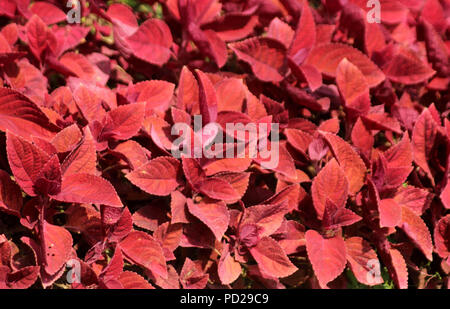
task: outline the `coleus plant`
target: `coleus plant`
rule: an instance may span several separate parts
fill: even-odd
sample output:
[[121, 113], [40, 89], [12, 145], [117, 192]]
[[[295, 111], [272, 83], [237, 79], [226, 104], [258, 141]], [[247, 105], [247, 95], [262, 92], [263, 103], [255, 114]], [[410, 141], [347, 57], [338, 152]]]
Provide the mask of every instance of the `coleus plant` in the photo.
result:
[[[123, 288], [127, 289], [214, 288], [448, 288], [450, 284], [450, 58], [450, 0], [380, 0], [380, 23], [371, 23], [367, 15], [372, 13], [365, 0], [252, 0], [76, 1], [71, 9], [64, 1], [0, 0], [0, 288]], [[252, 141], [244, 126], [253, 124], [267, 128], [257, 141], [270, 140], [268, 152], [278, 157], [275, 165], [268, 164], [267, 153], [229, 157], [221, 155], [242, 145], [247, 152]], [[192, 152], [177, 156], [172, 150], [191, 146]], [[74, 23], [66, 17], [75, 9], [80, 18]], [[226, 126], [242, 124], [241, 129], [231, 133]], [[172, 133], [176, 124], [183, 124], [184, 132]], [[190, 140], [179, 143], [180, 134], [189, 134]], [[207, 147], [215, 156], [202, 155]]]

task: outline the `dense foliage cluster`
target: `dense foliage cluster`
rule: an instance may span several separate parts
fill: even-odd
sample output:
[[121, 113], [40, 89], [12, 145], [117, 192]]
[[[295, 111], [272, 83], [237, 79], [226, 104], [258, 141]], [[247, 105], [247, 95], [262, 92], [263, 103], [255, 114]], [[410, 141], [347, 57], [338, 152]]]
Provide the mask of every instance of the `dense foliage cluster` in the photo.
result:
[[[366, 0], [219, 0], [103, 1], [97, 0], [65, 1], [0, 0], [0, 269], [0, 288], [362, 288], [448, 288], [450, 284], [450, 0], [379, 0], [370, 6]], [[203, 148], [217, 133], [194, 128], [194, 115], [201, 115], [203, 127], [215, 122], [224, 130], [227, 124], [279, 124], [279, 142], [269, 139], [277, 147], [278, 165], [265, 169], [263, 156], [234, 158], [173, 156], [173, 124], [186, 123]], [[249, 143], [248, 136], [232, 136], [225, 148]], [[379, 3], [380, 23], [372, 22]]]

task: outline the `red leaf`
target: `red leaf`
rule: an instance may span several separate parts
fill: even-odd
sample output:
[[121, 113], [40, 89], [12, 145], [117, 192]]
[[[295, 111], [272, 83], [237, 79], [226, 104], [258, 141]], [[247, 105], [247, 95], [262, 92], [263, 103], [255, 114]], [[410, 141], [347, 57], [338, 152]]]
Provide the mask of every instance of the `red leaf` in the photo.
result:
[[172, 224], [179, 223], [189, 223], [189, 220], [187, 219], [186, 202], [186, 197], [181, 193], [177, 191], [175, 191], [171, 193], [171, 201], [170, 205], [172, 218], [171, 216], [171, 222]]
[[37, 59], [41, 61], [42, 52], [43, 53], [47, 46], [48, 30], [46, 25], [38, 15], [33, 15], [29, 20], [26, 25], [28, 44], [32, 52]]
[[173, 251], [177, 249], [180, 243], [181, 238], [183, 230], [182, 224], [170, 224], [169, 222], [165, 222], [158, 227], [154, 232], [154, 236], [161, 246], [164, 252], [167, 261], [175, 258]]
[[74, 92], [73, 96], [75, 101], [83, 116], [88, 122], [93, 123], [93, 121], [102, 121], [106, 114], [106, 112], [103, 107], [101, 99], [100, 94], [95, 93], [93, 89], [90, 89], [84, 85], [80, 85]]
[[287, 202], [289, 212], [293, 210], [298, 209], [299, 203], [305, 198], [307, 194], [303, 188], [298, 184], [291, 184], [293, 185], [288, 185], [274, 195], [267, 199], [263, 204], [281, 204]]
[[57, 128], [50, 123], [48, 117], [40, 110], [38, 106], [25, 96], [14, 90], [6, 88], [0, 88], [0, 130], [4, 132], [8, 130], [13, 133], [27, 139], [31, 139], [31, 136], [35, 136], [47, 140], [54, 136]]
[[204, 272], [197, 261], [193, 261], [188, 258], [186, 258], [185, 262], [182, 268], [180, 275], [180, 281], [184, 289], [204, 289], [208, 283], [209, 275]]
[[443, 204], [446, 209], [450, 209], [450, 181], [449, 183], [448, 181], [446, 186], [442, 191], [440, 197], [441, 200]]
[[54, 137], [51, 142], [55, 148], [57, 152], [63, 153], [65, 152], [72, 151], [76, 146], [82, 138], [82, 134], [76, 123], [65, 128], [59, 132]]
[[405, 187], [400, 187], [395, 194], [394, 199], [399, 205], [404, 206], [410, 208], [416, 215], [420, 216], [429, 208], [433, 195], [428, 191], [411, 186]]
[[217, 159], [211, 162], [208, 162], [203, 168], [206, 175], [209, 176], [214, 175], [221, 172], [244, 172], [250, 166], [252, 159], [250, 158], [225, 158], [223, 159]]
[[227, 78], [215, 84], [216, 94], [217, 96], [218, 112], [223, 111], [234, 111], [238, 112], [242, 111], [244, 102], [246, 98], [246, 89], [244, 83], [242, 79], [234, 78]]
[[154, 287], [146, 280], [143, 277], [136, 273], [132, 271], [125, 271], [120, 274], [118, 281], [120, 282], [124, 289], [154, 289]]
[[228, 247], [225, 247], [218, 263], [218, 274], [222, 284], [226, 285], [230, 284], [236, 280], [240, 276], [242, 271], [241, 266], [230, 254]]
[[387, 150], [384, 154], [385, 157], [388, 162], [387, 167], [387, 172], [385, 176], [385, 183], [389, 185], [390, 187], [395, 188], [399, 187], [406, 179], [410, 173], [413, 168], [412, 165], [412, 149], [408, 134], [405, 133], [401, 141]]
[[436, 251], [442, 259], [447, 259], [450, 255], [450, 215], [447, 215], [439, 220], [439, 221], [436, 225], [434, 232], [434, 239], [436, 247]]
[[295, 129], [291, 129], [287, 128], [283, 131], [288, 141], [288, 143], [301, 153], [306, 156], [307, 151], [310, 143], [312, 142], [313, 138], [311, 135], [303, 131]]
[[210, 23], [207, 24], [201, 27], [213, 30], [223, 41], [234, 41], [243, 39], [253, 32], [254, 27], [258, 24], [258, 16], [253, 14], [258, 7], [254, 6], [244, 11], [233, 12], [220, 16]]
[[282, 43], [287, 48], [290, 46], [295, 33], [289, 25], [278, 18], [276, 16], [271, 22], [268, 29], [267, 33], [267, 37], [277, 40]]
[[86, 57], [84, 55], [72, 52], [68, 52], [63, 55], [59, 60], [60, 63], [65, 66], [68, 70], [81, 79], [94, 84], [95, 85], [103, 85], [107, 83], [108, 77]]
[[300, 19], [298, 23], [297, 28], [288, 53], [293, 60], [296, 64], [301, 64], [310, 51], [316, 43], [316, 25], [308, 2], [303, 1], [302, 11]]
[[8, 132], [6, 144], [8, 159], [10, 166], [16, 181], [19, 185], [28, 195], [33, 196], [37, 194], [34, 188], [35, 183], [41, 171], [50, 158], [48, 154], [39, 148], [23, 139]]
[[145, 111], [145, 103], [136, 103], [134, 104], [123, 105], [112, 110], [105, 115], [104, 124], [101, 136], [99, 138], [100, 141], [109, 139], [111, 138], [115, 140], [126, 140], [136, 135], [141, 128], [144, 119]]
[[16, 183], [11, 180], [11, 176], [3, 170], [0, 170], [0, 210], [5, 211], [6, 213], [14, 215], [21, 218], [21, 211], [23, 203], [23, 199], [22, 194], [20, 188]]
[[164, 278], [168, 277], [166, 262], [163, 251], [157, 241], [147, 233], [139, 231], [133, 231], [119, 243], [121, 249], [126, 258], [138, 265], [143, 267], [153, 273]]
[[106, 13], [112, 20], [114, 25], [120, 27], [122, 32], [126, 35], [129, 36], [137, 30], [139, 26], [135, 16], [133, 12], [129, 6], [119, 3], [112, 3], [108, 8]]
[[321, 286], [323, 288], [342, 273], [345, 267], [347, 259], [346, 254], [346, 247], [345, 242], [339, 235], [332, 238], [323, 238], [320, 234], [313, 230], [308, 230], [305, 235], [306, 239], [306, 247], [309, 259], [312, 265], [315, 274], [318, 279]]
[[155, 231], [158, 227], [161, 224], [167, 220], [167, 217], [165, 211], [162, 207], [161, 203], [152, 204], [142, 207], [135, 211], [132, 216], [133, 224], [143, 229], [151, 231]]
[[407, 207], [403, 206], [401, 214], [401, 227], [412, 241], [423, 253], [428, 260], [432, 261], [432, 257], [433, 245], [430, 232], [424, 221], [411, 210]]
[[431, 151], [434, 145], [435, 140], [437, 132], [437, 125], [433, 119], [428, 109], [424, 109], [415, 124], [412, 135], [412, 147], [414, 160], [419, 167], [426, 173], [433, 184], [434, 184], [434, 178], [428, 163], [430, 156]]
[[202, 117], [202, 125], [205, 126], [211, 122], [215, 122], [217, 118], [217, 109], [218, 111], [217, 102], [217, 97], [216, 92], [210, 79], [200, 70], [196, 70], [196, 72], [199, 88], [199, 104], [200, 110]]
[[143, 147], [138, 143], [132, 140], [127, 140], [114, 148], [114, 151], [119, 153], [125, 157], [127, 162], [130, 166], [131, 169], [135, 169], [143, 165], [148, 162], [151, 155], [150, 151]]
[[65, 228], [44, 222], [44, 227], [43, 234], [44, 243], [41, 244], [43, 250], [39, 253], [41, 253], [45, 271], [49, 275], [53, 275], [57, 273], [65, 263], [69, 260], [72, 249], [72, 236]]
[[362, 119], [368, 128], [372, 130], [389, 130], [394, 132], [398, 134], [402, 133], [399, 122], [394, 118], [389, 117], [387, 113], [374, 113], [363, 116]]
[[360, 237], [352, 237], [345, 240], [347, 256], [348, 261], [351, 269], [356, 278], [360, 283], [371, 286], [381, 284], [384, 282], [381, 276], [381, 266], [379, 261], [375, 252], [371, 247], [369, 243]]
[[233, 197], [232, 195], [228, 196], [224, 201], [228, 204], [232, 204], [236, 202], [243, 197], [247, 190], [249, 183], [250, 173], [240, 173], [227, 172], [216, 175], [216, 177], [223, 180], [232, 186], [237, 195]]
[[345, 58], [338, 64], [336, 75], [336, 82], [339, 88], [339, 90], [343, 98], [345, 107], [351, 112], [353, 116], [358, 115], [364, 115], [368, 113], [370, 108], [370, 104], [369, 87], [364, 76], [359, 69]]
[[39, 266], [27, 266], [18, 270], [8, 273], [6, 280], [7, 281], [7, 285], [13, 289], [28, 289], [34, 284], [37, 279], [39, 275]]
[[168, 195], [176, 189], [180, 184], [178, 178], [181, 170], [179, 161], [171, 157], [159, 157], [150, 161], [146, 164], [126, 175], [127, 179], [144, 191], [154, 195], [164, 196]]
[[287, 277], [297, 271], [297, 267], [295, 267], [289, 259], [284, 251], [277, 242], [273, 239], [269, 237], [262, 237], [254, 247], [248, 248], [251, 254], [258, 264], [259, 269], [264, 273], [277, 278]]
[[273, 39], [260, 37], [262, 38], [252, 38], [236, 43], [229, 44], [229, 46], [236, 54], [239, 59], [248, 63], [251, 67], [256, 77], [263, 81], [281, 82], [286, 71], [284, 60], [286, 49], [283, 44]]
[[333, 134], [329, 133], [321, 133], [329, 145], [334, 155], [339, 163], [347, 178], [349, 186], [349, 193], [353, 195], [359, 191], [362, 186], [364, 182], [366, 172], [366, 168], [364, 163], [361, 159], [359, 155], [352, 149], [350, 145], [339, 137]]
[[246, 210], [242, 219], [241, 223], [242, 227], [244, 224], [251, 224], [256, 226], [258, 231], [258, 237], [270, 236], [279, 228], [283, 221], [284, 217], [289, 210], [287, 201], [283, 201], [275, 204], [259, 205], [254, 206], [246, 208]]
[[267, 149], [260, 150], [257, 154], [257, 158], [253, 159], [264, 169], [269, 169], [279, 173], [294, 181], [297, 179], [297, 175], [295, 167], [295, 163], [292, 157], [286, 147], [285, 143], [273, 142], [268, 143]]
[[61, 10], [52, 4], [51, 3], [43, 2], [34, 2], [30, 8], [30, 12], [37, 15], [47, 24], [54, 24], [65, 20], [66, 18], [66, 14]]
[[122, 288], [121, 284], [117, 281], [123, 270], [124, 263], [122, 254], [120, 248], [116, 247], [114, 254], [109, 263], [102, 271], [99, 275], [99, 278], [104, 286], [111, 289], [118, 288]]
[[389, 254], [390, 252], [391, 263], [392, 267], [391, 272], [391, 276], [393, 276], [394, 281], [397, 287], [398, 288], [403, 289], [407, 289], [408, 287], [408, 273], [407, 266], [405, 260], [402, 255], [398, 250], [394, 249], [390, 249]]
[[87, 174], [72, 174], [70, 175], [64, 176], [60, 193], [51, 197], [62, 202], [77, 203], [85, 203], [102, 204], [114, 207], [121, 207], [123, 206], [113, 186], [106, 180], [98, 176]]
[[91, 132], [88, 126], [86, 126], [83, 131], [84, 131], [84, 136], [81, 141], [72, 151], [65, 159], [62, 164], [62, 171], [65, 177], [70, 175], [82, 173], [96, 175], [97, 173], [96, 164], [97, 166], [97, 157], [95, 145]]
[[167, 110], [172, 99], [175, 86], [174, 84], [165, 81], [159, 80], [152, 80], [148, 81], [144, 81], [128, 87], [128, 91], [127, 95], [130, 102], [137, 103], [145, 103], [145, 115], [149, 115], [156, 111], [163, 113]]
[[204, 199], [198, 203], [194, 203], [191, 199], [188, 199], [187, 202], [188, 209], [190, 213], [202, 221], [205, 225], [209, 227], [216, 237], [219, 242], [226, 231], [228, 227], [230, 216], [226, 205], [223, 201], [218, 202], [207, 199]]
[[[321, 87], [323, 82], [322, 78], [322, 74], [313, 66], [306, 64], [299, 65], [295, 64], [293, 59], [288, 56], [288, 64], [296, 78], [301, 82], [306, 82], [312, 92], [316, 91], [317, 89]], [[309, 108], [313, 109], [314, 108], [319, 110], [326, 110], [325, 105], [319, 108], [314, 106], [315, 105], [320, 104], [320, 101]], [[305, 104], [305, 106], [309, 106]]]
[[[132, 216], [129, 210], [125, 207], [121, 212], [120, 216], [118, 220], [113, 220], [115, 221], [109, 228], [108, 235], [108, 239], [111, 243], [119, 241], [128, 235], [133, 229], [133, 223]], [[120, 209], [115, 207], [101, 206], [105, 209], [108, 209], [113, 212]], [[108, 224], [110, 222], [104, 222], [107, 220], [106, 215], [107, 211], [103, 210], [103, 223]]]
[[347, 226], [351, 225], [361, 220], [362, 218], [354, 213], [350, 210], [342, 207], [338, 207], [331, 201], [327, 198], [325, 205], [325, 208], [323, 218], [322, 225], [325, 230], [332, 229], [330, 230], [336, 229], [340, 227]]
[[226, 181], [220, 178], [216, 177], [211, 177], [203, 180], [196, 184], [195, 188], [199, 191], [211, 198], [219, 200], [223, 200], [227, 201], [232, 200], [236, 200], [240, 198], [239, 193]]
[[309, 54], [308, 58], [307, 58], [304, 63], [314, 66], [322, 73], [330, 77], [336, 77], [336, 70], [341, 61], [345, 58], [357, 67], [365, 77], [369, 87], [372, 88], [381, 83], [385, 78], [383, 73], [369, 58], [358, 50], [350, 46], [336, 43], [331, 43], [329, 44], [324, 44], [314, 47]]
[[399, 48], [387, 64], [383, 66], [383, 70], [386, 75], [390, 80], [395, 82], [400, 83], [407, 85], [417, 84], [425, 81], [434, 75], [436, 72], [432, 69], [423, 61], [411, 50], [404, 47], [399, 47]]
[[323, 218], [327, 198], [331, 201], [339, 208], [345, 207], [348, 195], [348, 182], [343, 170], [338, 164], [335, 159], [332, 159], [318, 174], [313, 180], [311, 189], [311, 193], [315, 210], [319, 219]]
[[199, 91], [198, 84], [194, 76], [190, 70], [184, 65], [181, 71], [179, 80], [177, 97], [178, 99], [178, 108], [185, 108], [188, 112], [192, 112], [193, 105], [199, 100]]
[[162, 20], [154, 18], [156, 19], [148, 19], [140, 25], [137, 31], [125, 39], [135, 56], [149, 63], [161, 66], [167, 62], [171, 56], [172, 52], [170, 50], [173, 40], [170, 30], [166, 23]]
[[61, 168], [58, 157], [57, 155], [53, 155], [45, 165], [43, 166], [34, 183], [34, 188], [35, 192], [41, 195], [52, 195], [60, 193], [62, 179], [61, 172]]
[[378, 204], [378, 208], [380, 219], [380, 227], [395, 227], [399, 225], [401, 221], [402, 213], [402, 207], [393, 199], [382, 199]]
[[361, 120], [361, 118], [358, 118], [354, 126], [353, 127], [351, 137], [352, 142], [365, 156], [369, 158], [372, 151], [372, 148], [374, 144], [374, 138], [371, 132], [364, 124]]

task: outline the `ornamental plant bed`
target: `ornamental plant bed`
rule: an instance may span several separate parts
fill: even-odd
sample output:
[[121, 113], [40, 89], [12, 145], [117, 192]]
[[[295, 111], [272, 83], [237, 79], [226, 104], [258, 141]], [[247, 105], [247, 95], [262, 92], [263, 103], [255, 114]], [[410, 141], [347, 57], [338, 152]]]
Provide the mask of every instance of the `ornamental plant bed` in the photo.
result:
[[65, 288], [184, 289], [227, 288], [448, 288], [450, 284], [450, 0], [256, 0], [64, 1], [0, 0], [0, 288]]

